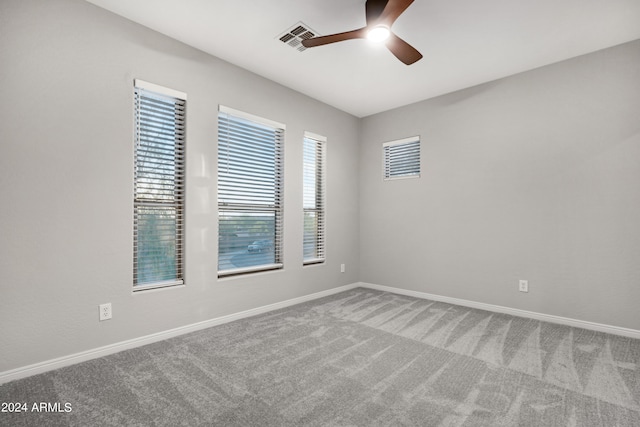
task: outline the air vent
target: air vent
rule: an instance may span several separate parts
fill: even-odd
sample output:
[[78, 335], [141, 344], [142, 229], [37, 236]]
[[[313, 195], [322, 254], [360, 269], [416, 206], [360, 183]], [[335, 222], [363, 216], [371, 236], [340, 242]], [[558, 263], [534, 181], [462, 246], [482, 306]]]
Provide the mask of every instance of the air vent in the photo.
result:
[[309, 39], [318, 35], [318, 33], [310, 29], [305, 23], [299, 22], [278, 36], [278, 39], [282, 42], [297, 50], [301, 52], [307, 49], [301, 44], [303, 40]]

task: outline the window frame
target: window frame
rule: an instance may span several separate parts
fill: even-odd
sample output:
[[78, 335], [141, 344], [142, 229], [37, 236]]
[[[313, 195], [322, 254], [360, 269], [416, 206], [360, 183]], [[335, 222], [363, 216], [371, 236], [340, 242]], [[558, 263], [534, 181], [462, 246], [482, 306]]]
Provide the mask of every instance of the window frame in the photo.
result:
[[[421, 144], [420, 135], [382, 143], [383, 151], [382, 160], [383, 180], [388, 181], [406, 179], [420, 178], [421, 174]], [[394, 147], [401, 151], [400, 157], [395, 157], [406, 163], [403, 165], [406, 169], [407, 158], [411, 162], [416, 163], [413, 165], [409, 165], [409, 173], [399, 174], [394, 174], [392, 170], [394, 166], [392, 155], [392, 151]], [[418, 146], [414, 157], [410, 156], [414, 153], [409, 152], [413, 145]], [[410, 169], [415, 166], [415, 170]], [[402, 150], [408, 150], [403, 153]]]
[[[185, 225], [186, 203], [186, 114], [187, 94], [182, 92], [138, 79], [134, 79], [134, 155], [133, 222], [133, 292], [154, 289], [185, 285]], [[174, 234], [173, 247], [173, 259], [174, 277], [162, 280], [140, 281], [139, 267], [141, 263], [141, 256], [139, 252], [141, 245], [139, 227], [145, 215], [144, 209], [172, 212], [175, 232], [167, 235]], [[142, 136], [143, 125], [148, 126], [151, 118], [150, 102], [173, 103], [173, 147], [153, 156], [145, 143], [158, 142], [159, 137]], [[161, 177], [159, 181], [151, 184], [142, 177], [142, 170], [147, 168], [147, 173], [161, 173], [163, 168], [157, 167], [150, 168], [143, 163], [149, 159], [158, 160], [159, 156], [164, 160], [172, 158], [172, 170], [166, 179]], [[154, 185], [169, 185], [169, 190], [164, 190], [163, 196], [152, 197], [153, 190], [147, 188]], [[162, 121], [172, 114], [159, 113]], [[170, 139], [165, 136], [161, 141], [165, 143]], [[143, 108], [142, 103], [146, 101], [147, 105]]]
[[[228, 107], [223, 105], [219, 105], [218, 118], [217, 164], [218, 176], [217, 192], [218, 196], [218, 263], [217, 272], [219, 278], [282, 269], [284, 268], [283, 254], [284, 204], [284, 146], [286, 125], [278, 122]], [[222, 149], [221, 120], [235, 120], [249, 122], [253, 125], [270, 128], [276, 137], [274, 141], [274, 171], [273, 186], [274, 196], [273, 205], [266, 205], [253, 199], [253, 203], [249, 200], [244, 203], [238, 202], [221, 202], [221, 183], [224, 183], [221, 177], [221, 157]], [[274, 262], [243, 267], [220, 269], [221, 253], [220, 243], [221, 233], [221, 219], [224, 213], [241, 215], [243, 213], [251, 213], [258, 214], [268, 212], [273, 212], [274, 241], [271, 248]], [[240, 185], [236, 183], [234, 189], [238, 189]], [[226, 147], [227, 152], [232, 148]]]
[[[326, 137], [305, 131], [303, 139], [303, 265], [308, 265], [324, 263], [326, 260], [326, 165], [327, 139]], [[314, 167], [311, 172], [315, 174], [314, 181], [314, 203], [313, 207], [305, 207], [305, 199], [307, 198], [306, 187], [304, 182], [305, 178], [307, 162], [306, 163], [307, 144], [312, 144], [315, 156]], [[314, 240], [315, 242], [314, 257], [305, 258], [304, 252], [305, 242], [305, 221], [308, 213], [314, 213], [316, 216], [316, 223]]]

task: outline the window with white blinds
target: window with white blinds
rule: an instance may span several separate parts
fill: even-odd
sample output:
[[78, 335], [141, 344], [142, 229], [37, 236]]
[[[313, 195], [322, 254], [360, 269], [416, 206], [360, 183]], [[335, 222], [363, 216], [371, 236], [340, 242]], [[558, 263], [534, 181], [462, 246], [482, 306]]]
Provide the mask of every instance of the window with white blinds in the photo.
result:
[[303, 206], [304, 220], [303, 243], [303, 264], [319, 263], [325, 261], [325, 160], [326, 138], [305, 132], [303, 143]]
[[138, 290], [183, 284], [185, 191], [185, 120], [186, 98], [185, 94], [136, 79], [134, 86], [135, 114], [134, 214], [134, 275], [133, 280], [134, 290]]
[[383, 144], [384, 160], [383, 166], [384, 180], [407, 178], [416, 178], [420, 177], [420, 138], [417, 136], [395, 141], [387, 142]]
[[223, 276], [282, 268], [283, 190], [283, 148], [285, 125], [225, 107], [221, 105], [218, 117], [218, 232], [219, 239], [218, 262], [218, 275]]

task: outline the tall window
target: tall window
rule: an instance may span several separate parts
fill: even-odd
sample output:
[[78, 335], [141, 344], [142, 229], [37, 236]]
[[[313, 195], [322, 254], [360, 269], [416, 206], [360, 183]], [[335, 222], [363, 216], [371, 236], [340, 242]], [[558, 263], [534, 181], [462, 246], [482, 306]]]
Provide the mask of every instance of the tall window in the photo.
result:
[[134, 86], [135, 113], [134, 215], [134, 273], [133, 282], [135, 290], [183, 284], [185, 183], [185, 118], [186, 98], [185, 94], [136, 79]]
[[225, 107], [221, 105], [218, 117], [218, 190], [219, 233], [218, 270], [219, 276], [282, 268], [283, 166], [283, 153], [284, 125]]
[[303, 262], [307, 264], [323, 262], [325, 258], [325, 158], [326, 138], [305, 132], [303, 147], [303, 200], [304, 222], [303, 247]]
[[420, 177], [420, 138], [417, 136], [395, 141], [387, 142], [383, 144], [384, 160], [383, 166], [384, 178], [386, 180], [405, 178], [416, 178]]

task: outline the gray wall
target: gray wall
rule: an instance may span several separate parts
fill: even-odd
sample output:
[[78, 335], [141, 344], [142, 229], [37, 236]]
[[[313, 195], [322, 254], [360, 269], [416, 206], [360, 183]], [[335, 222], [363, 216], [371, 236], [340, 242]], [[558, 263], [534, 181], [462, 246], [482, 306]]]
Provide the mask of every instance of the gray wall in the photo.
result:
[[[0, 372], [352, 283], [358, 280], [358, 153], [359, 119], [172, 40], [80, 0], [2, 0], [0, 10]], [[187, 93], [187, 217], [186, 288], [132, 293], [133, 81], [134, 77]], [[216, 147], [218, 103], [286, 124], [284, 270], [219, 280], [217, 273]], [[302, 137], [305, 130], [328, 137], [327, 263], [302, 268]], [[114, 319], [98, 323], [98, 304], [112, 302]], [[347, 265], [347, 273], [340, 274], [340, 263]]]
[[[363, 119], [360, 153], [360, 277], [361, 281], [640, 330], [640, 96], [640, 40]], [[381, 143], [414, 135], [422, 136], [422, 175], [421, 179], [382, 182]], [[530, 292], [526, 294], [517, 291], [518, 279], [529, 279]]]

